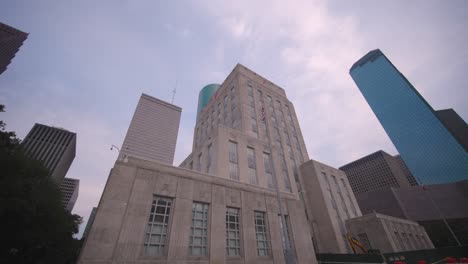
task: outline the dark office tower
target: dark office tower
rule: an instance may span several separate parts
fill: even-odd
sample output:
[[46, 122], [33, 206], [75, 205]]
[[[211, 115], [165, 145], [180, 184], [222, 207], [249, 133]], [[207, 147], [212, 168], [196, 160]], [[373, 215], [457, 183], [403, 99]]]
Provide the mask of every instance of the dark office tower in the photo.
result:
[[402, 159], [400, 155], [396, 155], [394, 156], [393, 156], [400, 166], [400, 167], [408, 180], [411, 186], [414, 186], [419, 185], [418, 182], [414, 176], [411, 172], [406, 165], [405, 161]]
[[0, 22], [0, 74], [2, 74], [15, 56], [19, 49], [27, 38], [28, 34]]
[[79, 181], [78, 179], [68, 178], [64, 178], [61, 183], [60, 188], [61, 194], [62, 192], [62, 202], [64, 207], [70, 212], [73, 210], [74, 205], [76, 202], [78, 197], [79, 187]]
[[41, 161], [49, 171], [51, 178], [60, 183], [62, 181], [71, 165], [76, 153], [76, 134], [60, 128], [51, 127], [36, 123], [24, 140], [22, 144], [25, 152], [31, 158]]
[[452, 109], [445, 109], [443, 110], [437, 110], [436, 113], [439, 118], [446, 127], [465, 149], [465, 151], [468, 151], [468, 126], [464, 120]]
[[381, 150], [340, 167], [340, 170], [344, 171], [348, 177], [349, 183], [355, 194], [362, 193], [378, 190], [385, 189], [391, 187], [407, 187], [411, 186], [405, 173], [402, 169], [397, 159], [386, 152]]
[[421, 184], [432, 184], [453, 182], [468, 179], [468, 155], [463, 147], [438, 118], [437, 114], [406, 78], [388, 59], [380, 50], [373, 50], [355, 63], [350, 70], [350, 74], [395, 146], [408, 167], [415, 177], [419, 179]]

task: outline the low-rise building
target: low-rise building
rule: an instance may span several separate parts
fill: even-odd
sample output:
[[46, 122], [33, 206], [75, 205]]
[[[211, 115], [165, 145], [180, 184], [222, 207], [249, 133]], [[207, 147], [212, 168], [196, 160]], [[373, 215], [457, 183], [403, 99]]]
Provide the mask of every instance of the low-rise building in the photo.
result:
[[[92, 226], [81, 253], [78, 263], [148, 263], [152, 261], [159, 263], [187, 263], [232, 263], [285, 263], [283, 252], [285, 240], [282, 236], [283, 227], [279, 217], [280, 213], [275, 191], [253, 185], [154, 162], [128, 157], [127, 161], [117, 161], [108, 179]], [[286, 216], [286, 231], [292, 244], [293, 252], [298, 263], [317, 263], [316, 261], [303, 204], [294, 194], [282, 193], [281, 198], [283, 212]]]
[[382, 253], [389, 253], [407, 251], [426, 249], [432, 249], [434, 246], [428, 236], [424, 228], [417, 223], [412, 221], [376, 213], [372, 213], [355, 218], [347, 220], [345, 224], [350, 235], [360, 241], [367, 250], [372, 249], [377, 249]]

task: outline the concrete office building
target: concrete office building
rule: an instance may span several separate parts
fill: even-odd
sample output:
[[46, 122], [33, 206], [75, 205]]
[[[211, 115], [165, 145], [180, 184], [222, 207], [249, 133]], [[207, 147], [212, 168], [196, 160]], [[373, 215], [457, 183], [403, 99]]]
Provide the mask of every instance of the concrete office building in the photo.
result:
[[346, 226], [351, 236], [359, 240], [367, 250], [372, 249], [379, 249], [381, 253], [388, 253], [408, 251], [427, 249], [432, 249], [434, 246], [428, 236], [424, 228], [415, 222], [390, 216], [374, 213], [365, 215], [352, 219], [346, 220]]
[[126, 155], [132, 156], [164, 163], [172, 165], [174, 156], [181, 114], [181, 108], [145, 94], [142, 94], [139, 101], [129, 127], [125, 138], [121, 148], [119, 158], [121, 159]]
[[77, 200], [79, 191], [79, 181], [78, 179], [68, 178], [64, 178], [61, 183], [60, 186], [60, 190], [62, 194], [62, 203], [66, 209], [70, 212], [72, 211], [75, 204]]
[[345, 222], [349, 219], [361, 216], [361, 211], [357, 203], [345, 173], [342, 171], [314, 160], [310, 160], [300, 166], [300, 173], [303, 185], [303, 193], [311, 227], [314, 232], [317, 251], [321, 253], [352, 253], [350, 246], [346, 239], [346, 229]]
[[356, 62], [350, 69], [350, 74], [371, 108], [413, 175], [417, 178], [419, 183], [423, 185], [455, 182], [468, 179], [468, 154], [466, 150], [458, 140], [447, 128], [433, 109], [408, 80], [391, 62], [380, 50], [373, 50]]
[[96, 215], [97, 209], [97, 207], [93, 207], [87, 222], [85, 229], [83, 233], [82, 238], [86, 238], [88, 235], [90, 231], [94, 221]]
[[224, 82], [219, 87], [201, 111], [194, 132], [193, 151], [179, 166], [219, 177], [229, 179], [274, 190], [274, 174], [278, 179], [279, 190], [283, 192], [297, 194], [300, 185], [297, 166], [309, 158], [307, 152], [293, 105], [287, 98], [283, 89], [243, 66], [238, 64]]
[[7, 69], [7, 67], [11, 62], [28, 36], [28, 34], [19, 30], [2, 23], [0, 23], [0, 75]]
[[[219, 86], [199, 113], [195, 131], [192, 154], [177, 168], [167, 164], [129, 156], [117, 161], [110, 175], [96, 213], [96, 217], [81, 254], [79, 263], [102, 263], [113, 261], [140, 263], [151, 261], [170, 263], [232, 263], [285, 263], [284, 250], [290, 240], [292, 254], [298, 263], [316, 263], [314, 251], [304, 206], [297, 192], [300, 184], [298, 172], [295, 166], [308, 157], [292, 104], [287, 100], [284, 90], [241, 65], [237, 65], [224, 82]], [[279, 186], [282, 207], [278, 206], [275, 186]], [[281, 222], [280, 207], [285, 217], [285, 226]], [[295, 178], [296, 174], [298, 185], [290, 184]], [[275, 176], [279, 179], [276, 185]]]
[[61, 128], [52, 127], [36, 123], [22, 142], [23, 149], [28, 157], [41, 161], [48, 170], [52, 179], [59, 183], [63, 180], [74, 159], [76, 152], [76, 134]]
[[398, 159], [381, 150], [376, 152], [359, 159], [343, 166], [339, 168], [345, 172], [352, 188], [355, 194], [363, 193], [376, 190], [385, 189], [391, 187], [408, 187], [417, 182], [409, 171], [405, 171], [405, 168]]
[[428, 234], [435, 246], [439, 247], [456, 245], [456, 244], [450, 232], [446, 227], [442, 219], [446, 219], [462, 244], [468, 244], [468, 180], [454, 183], [432, 185], [423, 187], [418, 186], [398, 188], [392, 188], [364, 193], [355, 195], [363, 214], [375, 212], [409, 220], [416, 221], [420, 224], [425, 227]]
[[[86, 238], [78, 263], [167, 263], [284, 263], [282, 229], [278, 215], [279, 211], [275, 191], [235, 180], [226, 179], [194, 171], [130, 157], [125, 161], [117, 161], [107, 182], [90, 233]], [[298, 263], [316, 263], [312, 243], [308, 229], [308, 225], [302, 204], [295, 194], [282, 193], [283, 210], [287, 216], [287, 232], [293, 244], [293, 249]]]

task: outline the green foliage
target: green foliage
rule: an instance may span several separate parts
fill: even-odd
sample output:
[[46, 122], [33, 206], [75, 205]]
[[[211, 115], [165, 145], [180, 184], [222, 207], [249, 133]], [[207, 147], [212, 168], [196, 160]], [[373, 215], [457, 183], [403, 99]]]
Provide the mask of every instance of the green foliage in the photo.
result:
[[[61, 194], [57, 184], [49, 178], [47, 169], [39, 162], [28, 158], [21, 150], [19, 142], [14, 133], [6, 131], [5, 123], [1, 122], [0, 137], [0, 188], [0, 263], [74, 263], [77, 257], [81, 242], [72, 237], [78, 232], [78, 227], [81, 222], [81, 217], [77, 215], [72, 215], [65, 210], [61, 202]], [[0, 112], [5, 108], [0, 105]]]

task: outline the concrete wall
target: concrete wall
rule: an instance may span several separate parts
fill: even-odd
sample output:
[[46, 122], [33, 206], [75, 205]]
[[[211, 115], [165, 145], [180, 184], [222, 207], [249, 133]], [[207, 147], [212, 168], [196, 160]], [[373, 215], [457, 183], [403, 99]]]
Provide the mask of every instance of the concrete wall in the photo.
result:
[[[247, 263], [284, 263], [278, 216], [279, 211], [274, 192], [267, 189], [174, 167], [142, 160], [130, 157], [128, 163], [117, 161], [108, 180], [99, 205], [94, 223], [83, 247], [78, 263]], [[173, 198], [173, 206], [170, 218], [167, 248], [166, 254], [162, 257], [145, 257], [143, 245], [145, 230], [154, 194]], [[303, 203], [293, 194], [283, 194], [283, 205], [290, 219], [291, 231], [298, 263], [316, 263]], [[208, 222], [209, 242], [208, 241], [209, 253], [206, 257], [189, 257], [189, 240], [193, 201], [209, 203], [209, 218]], [[225, 256], [225, 220], [226, 206], [240, 208], [241, 242], [241, 257], [229, 258]], [[253, 215], [255, 210], [266, 212], [270, 245], [270, 256], [260, 258], [256, 254], [256, 244]]]
[[[312, 230], [317, 238], [318, 249], [319, 253], [350, 253], [350, 248], [348, 247], [344, 236], [346, 232], [345, 225], [345, 221], [350, 217], [354, 217], [362, 215], [358, 205], [345, 174], [343, 171], [313, 160], [310, 160], [300, 166], [301, 176], [301, 181], [303, 184], [303, 195], [309, 215]], [[341, 178], [345, 181], [346, 187], [350, 197], [346, 194], [346, 190], [341, 189], [344, 202], [341, 199], [338, 188], [335, 184], [332, 176], [336, 177], [341, 187]], [[328, 185], [323, 177], [322, 172], [325, 173], [330, 184], [331, 192], [336, 204], [337, 208], [335, 209], [328, 190]], [[356, 211], [354, 214], [351, 203], [355, 206]], [[340, 228], [343, 227], [343, 234]], [[348, 210], [348, 215], [345, 211]]]

